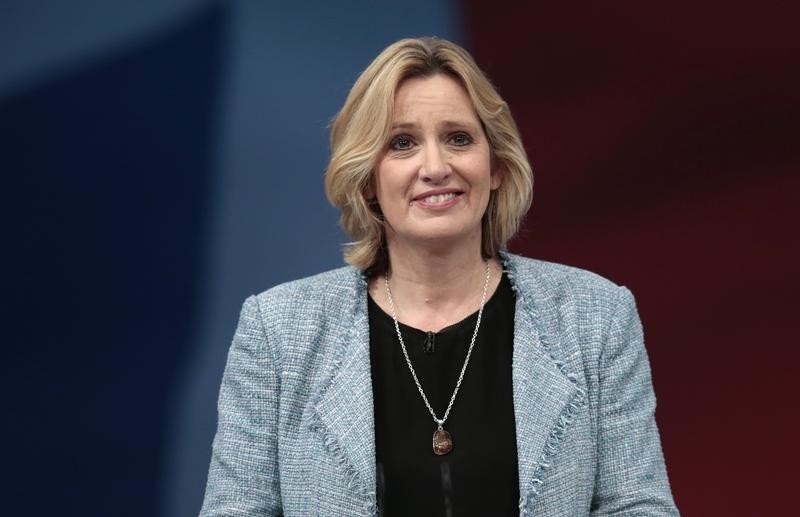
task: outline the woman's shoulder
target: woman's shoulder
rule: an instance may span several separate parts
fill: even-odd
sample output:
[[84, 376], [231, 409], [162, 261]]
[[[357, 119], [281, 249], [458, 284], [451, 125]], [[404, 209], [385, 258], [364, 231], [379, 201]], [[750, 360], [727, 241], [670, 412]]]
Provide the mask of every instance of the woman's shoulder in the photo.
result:
[[[637, 314], [635, 301], [629, 290], [597, 274], [580, 268], [508, 254], [504, 254], [504, 264], [519, 301], [528, 312], [534, 315], [540, 331], [549, 336], [569, 335], [577, 330], [577, 335], [586, 333], [599, 336], [607, 332], [613, 321]], [[592, 340], [583, 339], [584, 344]]]
[[593, 297], [604, 298], [611, 297], [615, 298], [623, 287], [596, 273], [576, 267], [507, 253], [503, 253], [502, 257], [506, 273], [511, 280], [534, 297], [547, 299], [569, 297]]
[[[638, 319], [635, 301], [629, 290], [597, 274], [580, 268], [507, 254], [505, 263], [507, 273], [517, 293], [518, 301], [526, 312], [531, 315], [532, 326], [552, 356], [564, 370], [574, 372], [596, 372], [599, 359], [609, 345], [609, 336], [616, 332], [638, 328]], [[592, 375], [577, 376], [586, 379]]]
[[340, 302], [352, 301], [359, 290], [366, 289], [366, 282], [360, 270], [350, 266], [346, 266], [278, 284], [255, 295], [261, 310], [268, 315], [272, 313], [290, 313], [298, 311], [309, 312]]

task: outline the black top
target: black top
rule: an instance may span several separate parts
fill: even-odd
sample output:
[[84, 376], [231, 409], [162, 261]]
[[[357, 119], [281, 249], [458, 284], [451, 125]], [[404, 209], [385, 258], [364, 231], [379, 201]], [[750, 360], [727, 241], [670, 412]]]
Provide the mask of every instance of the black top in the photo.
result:
[[[436, 426], [417, 389], [402, 353], [391, 316], [387, 314], [370, 298], [369, 311], [371, 367], [374, 398], [378, 505], [386, 516], [415, 515], [467, 516], [472, 515], [518, 515], [519, 486], [512, 381], [513, 326], [515, 299], [509, 281], [504, 275], [494, 295], [486, 302], [476, 343], [460, 389], [444, 428], [452, 435], [453, 449], [449, 454], [438, 456], [433, 453], [432, 438]], [[465, 358], [477, 318], [477, 313], [434, 334], [399, 324], [412, 363], [422, 386], [437, 416], [442, 417], [452, 394]]]

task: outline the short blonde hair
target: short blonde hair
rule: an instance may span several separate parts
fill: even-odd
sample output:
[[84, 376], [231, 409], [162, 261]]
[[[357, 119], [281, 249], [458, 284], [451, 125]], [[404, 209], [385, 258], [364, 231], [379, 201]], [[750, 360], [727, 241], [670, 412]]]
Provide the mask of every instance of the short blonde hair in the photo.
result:
[[388, 268], [384, 223], [376, 199], [367, 199], [366, 192], [370, 186], [374, 169], [386, 147], [392, 123], [395, 93], [400, 83], [407, 78], [444, 74], [457, 80], [465, 89], [471, 99], [487, 137], [492, 154], [492, 164], [502, 175], [500, 187], [492, 192], [482, 224], [482, 253], [485, 258], [493, 257], [516, 233], [531, 204], [533, 185], [533, 175], [518, 130], [507, 105], [468, 53], [460, 47], [446, 40], [428, 37], [400, 40], [383, 50], [358, 78], [332, 124], [330, 137], [332, 154], [325, 176], [326, 195], [332, 204], [341, 210], [341, 225], [353, 240], [345, 248], [345, 260], [350, 264], [371, 273], [384, 273]]

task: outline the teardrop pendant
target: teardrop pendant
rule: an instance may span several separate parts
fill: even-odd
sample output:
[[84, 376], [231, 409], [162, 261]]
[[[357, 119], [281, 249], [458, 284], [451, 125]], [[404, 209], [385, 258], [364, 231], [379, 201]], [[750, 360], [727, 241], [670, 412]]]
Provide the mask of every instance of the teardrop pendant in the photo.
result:
[[438, 428], [433, 434], [433, 452], [437, 455], [445, 455], [452, 451], [453, 445], [452, 439], [449, 433], [442, 428]]

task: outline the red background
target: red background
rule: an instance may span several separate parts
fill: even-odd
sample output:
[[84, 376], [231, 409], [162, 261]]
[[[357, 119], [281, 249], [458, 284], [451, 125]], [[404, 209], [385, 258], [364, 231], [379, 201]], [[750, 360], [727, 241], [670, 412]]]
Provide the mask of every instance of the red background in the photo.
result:
[[799, 189], [800, 53], [797, 13], [780, 5], [719, 2], [537, 2], [532, 5], [473, 1], [467, 3], [468, 45], [509, 103], [522, 132], [535, 173], [534, 205], [522, 234], [511, 247], [523, 254], [591, 269], [633, 289], [645, 329], [659, 404], [657, 414], [675, 500], [684, 515], [781, 515], [792, 507], [798, 467], [796, 381], [800, 356], [794, 324], [797, 320], [800, 253], [797, 235]]

